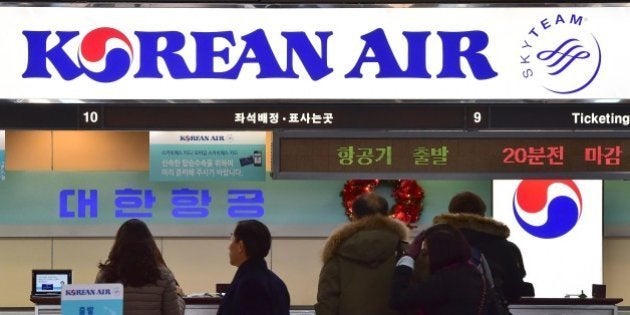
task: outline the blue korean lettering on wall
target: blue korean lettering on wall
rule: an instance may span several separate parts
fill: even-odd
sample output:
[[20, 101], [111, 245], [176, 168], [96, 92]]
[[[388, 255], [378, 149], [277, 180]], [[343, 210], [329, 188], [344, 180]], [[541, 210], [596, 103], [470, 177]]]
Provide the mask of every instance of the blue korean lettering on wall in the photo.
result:
[[[88, 213], [90, 218], [94, 218], [98, 217], [98, 191], [94, 189], [87, 190], [85, 189], [64, 189], [59, 192], [59, 218], [85, 218]], [[69, 203], [73, 203], [72, 207]]]
[[[159, 196], [151, 189], [129, 188], [114, 189], [113, 217], [121, 219], [134, 218], [153, 218], [154, 210], [158, 205]], [[172, 189], [170, 193], [170, 214], [173, 219], [192, 219], [205, 218], [210, 217], [213, 198], [209, 189], [193, 189], [184, 187]], [[95, 189], [64, 189], [59, 192], [59, 218], [71, 218], [77, 219], [99, 218], [99, 207], [99, 191]], [[259, 218], [265, 215], [264, 201], [264, 194], [262, 189], [228, 189], [226, 198], [228, 206], [226, 210], [227, 215], [232, 218]]]

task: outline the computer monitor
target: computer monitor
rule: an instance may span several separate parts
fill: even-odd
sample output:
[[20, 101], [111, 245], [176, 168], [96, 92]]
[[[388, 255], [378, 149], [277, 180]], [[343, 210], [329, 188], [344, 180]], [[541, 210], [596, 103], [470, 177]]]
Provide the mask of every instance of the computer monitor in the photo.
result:
[[72, 271], [68, 269], [34, 269], [32, 272], [32, 290], [31, 294], [34, 296], [60, 296], [63, 285], [72, 283]]

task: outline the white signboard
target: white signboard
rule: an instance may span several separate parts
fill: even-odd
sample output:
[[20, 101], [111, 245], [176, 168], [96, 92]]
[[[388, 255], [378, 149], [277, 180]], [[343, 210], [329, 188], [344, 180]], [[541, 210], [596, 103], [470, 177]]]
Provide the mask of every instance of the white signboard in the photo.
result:
[[339, 8], [276, 8], [272, 9], [188, 7], [93, 8], [83, 7], [0, 7], [0, 41], [5, 48], [0, 53], [0, 85], [12, 87], [0, 90], [0, 98], [11, 99], [372, 99], [630, 99], [626, 76], [630, 72], [629, 47], [626, 31], [630, 31], [630, 7], [609, 5], [600, 7], [525, 7]]
[[592, 284], [602, 283], [603, 276], [602, 257], [602, 180], [494, 180], [493, 185], [493, 217], [506, 224], [512, 230], [509, 240], [518, 245], [522, 253], [527, 275], [525, 280], [534, 284], [536, 297], [550, 297], [557, 298], [564, 297], [568, 294], [577, 295], [583, 292], [590, 295]]
[[123, 286], [118, 282], [113, 284], [76, 284], [63, 286], [61, 298], [61, 314], [92, 315], [123, 315]]

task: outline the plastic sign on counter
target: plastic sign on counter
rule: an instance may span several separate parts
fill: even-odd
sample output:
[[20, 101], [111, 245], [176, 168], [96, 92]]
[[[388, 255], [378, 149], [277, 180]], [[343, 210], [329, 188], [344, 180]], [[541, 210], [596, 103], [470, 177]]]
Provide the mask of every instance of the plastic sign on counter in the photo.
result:
[[66, 285], [62, 288], [61, 303], [61, 314], [86, 315], [123, 315], [123, 288], [122, 284], [82, 284]]

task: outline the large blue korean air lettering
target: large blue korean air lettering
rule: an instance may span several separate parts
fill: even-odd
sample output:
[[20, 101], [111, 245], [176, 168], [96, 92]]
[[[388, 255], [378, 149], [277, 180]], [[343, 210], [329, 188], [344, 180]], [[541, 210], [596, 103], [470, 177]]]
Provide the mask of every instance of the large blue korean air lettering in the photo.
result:
[[[407, 70], [402, 70], [390, 46], [384, 31], [380, 28], [360, 37], [365, 41], [364, 47], [354, 67], [344, 77], [349, 78], [362, 78], [361, 68], [366, 63], [377, 63], [380, 71], [376, 74], [376, 78], [430, 78], [431, 74], [427, 70], [426, 58], [427, 40], [431, 32], [402, 32], [407, 42]], [[462, 70], [462, 59], [466, 60], [475, 78], [480, 79], [488, 79], [498, 75], [492, 68], [486, 56], [481, 53], [487, 46], [489, 41], [486, 33], [482, 31], [468, 31], [466, 32], [436, 32], [442, 42], [442, 48], [443, 62], [441, 71], [436, 78], [465, 78], [466, 76]], [[465, 39], [470, 43], [466, 50], [461, 49], [462, 43]]]
[[[293, 69], [293, 54], [297, 54], [312, 80], [319, 80], [333, 71], [327, 64], [327, 39], [333, 32], [315, 32], [316, 36], [320, 39], [320, 54], [304, 32], [281, 32], [282, 36], [287, 39], [287, 52], [286, 69], [283, 69], [277, 59], [265, 33], [262, 28], [241, 37], [245, 44], [239, 58], [231, 68], [222, 72], [215, 70], [214, 61], [218, 60], [226, 65], [230, 64], [228, 47], [217, 51], [214, 44], [218, 40], [224, 40], [232, 46], [236, 45], [234, 34], [230, 32], [191, 32], [196, 44], [196, 67], [194, 71], [190, 70], [184, 58], [178, 52], [185, 47], [185, 38], [183, 34], [178, 32], [135, 32], [141, 44], [140, 55], [140, 68], [134, 77], [141, 78], [159, 78], [163, 77], [158, 68], [158, 60], [162, 59], [167, 66], [172, 77], [177, 79], [190, 78], [208, 78], [237, 79], [244, 64], [250, 63], [259, 65], [260, 71], [256, 78], [297, 78], [298, 76]], [[166, 43], [166, 47], [158, 51], [158, 42], [162, 38]]]
[[[489, 42], [488, 36], [485, 32], [479, 31], [468, 31], [466, 32], [436, 32], [442, 40], [443, 48], [443, 64], [442, 71], [436, 76], [439, 78], [464, 78], [466, 77], [461, 68], [461, 60], [465, 59], [468, 63], [475, 78], [480, 79], [489, 79], [498, 75], [492, 68], [486, 56], [481, 53], [487, 46]], [[461, 51], [461, 44], [464, 39], [468, 39], [469, 44], [468, 50]]]
[[63, 49], [64, 45], [69, 41], [79, 35], [79, 31], [65, 32], [56, 32], [59, 41], [52, 49], [47, 49], [47, 40], [51, 32], [49, 31], [24, 31], [23, 34], [27, 39], [28, 45], [28, 55], [27, 68], [22, 76], [25, 78], [48, 78], [52, 77], [47, 68], [48, 61], [53, 65], [61, 77], [66, 80], [71, 80], [77, 77], [83, 73], [82, 69], [73, 62]]
[[[189, 70], [184, 58], [177, 53], [185, 46], [185, 39], [182, 33], [174, 31], [166, 32], [134, 32], [140, 42], [140, 67], [138, 71], [134, 76], [137, 78], [161, 78], [163, 77], [158, 68], [158, 60], [162, 59], [166, 65], [172, 77], [177, 79], [182, 78], [188, 78], [193, 77], [193, 73]], [[163, 50], [158, 50], [158, 40], [163, 39], [166, 45]], [[196, 54], [199, 56], [199, 52]]]
[[[399, 78], [403, 77], [424, 78], [429, 78], [431, 77], [426, 68], [426, 40], [431, 32], [404, 32], [404, 35], [408, 42], [409, 64], [407, 71], [402, 70], [388, 42], [387, 38], [383, 29], [377, 29], [360, 37], [365, 41], [365, 45], [354, 67], [346, 76], [346, 78], [362, 78], [361, 68], [364, 63], [371, 62], [378, 63], [380, 72], [376, 74], [376, 78]], [[372, 50], [373, 56], [368, 55]]]
[[287, 74], [297, 79], [298, 75], [293, 71], [293, 57], [294, 53], [299, 57], [306, 70], [313, 80], [318, 80], [333, 72], [332, 68], [328, 67], [327, 62], [327, 53], [328, 49], [327, 42], [328, 39], [334, 32], [315, 32], [315, 34], [320, 40], [320, 46], [321, 55], [319, 55], [314, 45], [312, 45], [305, 32], [282, 32], [281, 35], [287, 39]]
[[[185, 58], [181, 53], [188, 43], [186, 35], [177, 31], [150, 32], [138, 31], [134, 33], [139, 44], [138, 69], [134, 74], [134, 78], [163, 78], [166, 74], [160, 71], [159, 63], [163, 62], [171, 78], [180, 79], [212, 78], [238, 80], [244, 65], [251, 64], [259, 67], [257, 78], [299, 78], [294, 68], [298, 58], [311, 80], [317, 81], [332, 73], [333, 69], [328, 64], [328, 40], [334, 33], [329, 31], [313, 33], [317, 39], [312, 40], [305, 32], [280, 32], [285, 41], [285, 60], [280, 60], [263, 29], [258, 29], [240, 37], [239, 46], [232, 31], [210, 32], [190, 32], [195, 48], [194, 62]], [[51, 64], [64, 80], [72, 80], [84, 74], [91, 79], [100, 82], [112, 82], [123, 78], [129, 71], [134, 55], [134, 48], [125, 34], [113, 28], [101, 27], [88, 32], [81, 40], [79, 50], [75, 53], [68, 50], [68, 43], [79, 38], [80, 33], [76, 31], [55, 31], [56, 40], [50, 31], [22, 31], [28, 43], [28, 59], [23, 78], [52, 78], [47, 65]], [[352, 69], [346, 74], [345, 78], [362, 78], [361, 67], [367, 63], [378, 64], [377, 78], [432, 78], [427, 68], [427, 40], [432, 33], [428, 31], [402, 32], [407, 42], [407, 69], [402, 69], [383, 30], [379, 28], [360, 37], [365, 43]], [[466, 61], [475, 79], [487, 79], [497, 76], [483, 50], [488, 46], [489, 40], [485, 32], [476, 30], [463, 32], [436, 32], [442, 43], [442, 68], [436, 78], [463, 78], [467, 77], [461, 65]], [[125, 45], [107, 50], [107, 42], [113, 38]], [[100, 71], [92, 71], [84, 61], [101, 62]], [[240, 56], [230, 61], [230, 55]], [[52, 47], [48, 47], [49, 42], [54, 43]]]
[[[257, 78], [295, 78], [299, 77], [294, 70], [294, 55], [298, 57], [312, 80], [319, 80], [333, 71], [327, 64], [327, 41], [333, 32], [315, 32], [320, 42], [318, 47], [310, 41], [305, 32], [281, 32], [286, 41], [286, 69], [283, 69], [278, 60], [264, 30], [258, 29], [239, 38], [246, 44], [234, 65], [230, 65], [229, 48], [215, 49], [215, 40], [225, 40], [232, 47], [236, 46], [234, 35], [231, 31], [219, 32], [192, 32], [191, 35], [196, 45], [195, 69], [192, 69], [180, 53], [187, 43], [183, 33], [175, 31], [153, 32], [134, 32], [140, 44], [139, 68], [133, 77], [140, 78], [161, 78], [165, 75], [158, 69], [158, 61], [162, 59], [170, 74], [174, 79], [205, 78], [237, 79], [244, 64], [256, 64], [261, 68]], [[104, 59], [105, 66], [102, 71], [95, 72], [83, 65], [80, 58], [74, 61], [72, 52], [67, 52], [64, 48], [67, 43], [78, 36], [80, 32], [56, 32], [59, 42], [49, 50], [47, 46], [51, 31], [24, 31], [28, 46], [28, 55], [27, 68], [23, 74], [23, 78], [52, 78], [46, 63], [52, 64], [63, 79], [72, 80], [83, 74], [98, 82], [111, 82], [122, 78], [128, 71], [131, 64], [133, 48], [126, 36], [116, 29], [108, 28], [97, 28], [86, 35], [81, 42], [81, 48], [77, 53], [78, 57], [82, 57], [88, 61], [100, 61]], [[116, 48], [106, 51], [106, 42], [112, 38], [120, 39], [129, 49]], [[83, 50], [98, 46], [103, 55], [86, 56]], [[215, 70], [214, 61], [219, 61], [231, 67], [223, 72]], [[164, 48], [159, 48], [158, 41], [167, 43]]]

